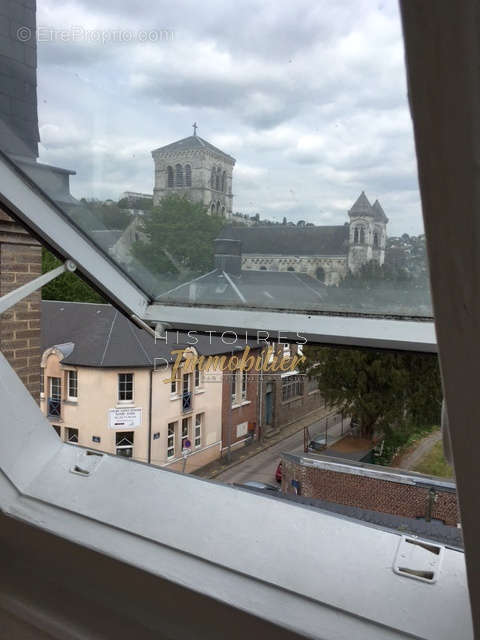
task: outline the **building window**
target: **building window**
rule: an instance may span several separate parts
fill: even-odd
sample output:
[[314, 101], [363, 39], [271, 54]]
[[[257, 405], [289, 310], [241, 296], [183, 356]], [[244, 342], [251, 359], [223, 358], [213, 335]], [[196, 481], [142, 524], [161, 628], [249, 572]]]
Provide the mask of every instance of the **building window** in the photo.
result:
[[364, 244], [365, 242], [365, 232], [364, 227], [361, 227], [360, 230], [360, 244]]
[[52, 425], [53, 428], [59, 437], [61, 437], [61, 427], [58, 425]]
[[374, 248], [378, 248], [379, 247], [378, 236], [377, 232], [374, 232], [373, 237], [373, 244]]
[[175, 379], [172, 379], [171, 382], [171, 394], [177, 394], [177, 382], [179, 382]]
[[67, 372], [68, 382], [68, 395], [69, 399], [78, 399], [78, 376], [77, 371], [70, 370]]
[[217, 201], [216, 208], [216, 214], [219, 215], [220, 211], [220, 203], [221, 202]]
[[354, 230], [354, 244], [358, 244], [359, 242], [359, 229], [357, 226]]
[[195, 428], [194, 441], [194, 445], [196, 448], [201, 446], [201, 436], [203, 417], [204, 414], [197, 414], [195, 418]]
[[174, 185], [174, 175], [173, 168], [170, 166], [168, 166], [167, 169], [167, 186], [169, 187], [173, 187]]
[[231, 395], [232, 405], [236, 404], [237, 392], [237, 371], [235, 371], [231, 373]]
[[191, 187], [192, 185], [191, 166], [192, 165], [187, 164], [185, 167], [185, 184], [187, 187]]
[[212, 215], [215, 214], [215, 205], [213, 202], [211, 205], [211, 213]]
[[[218, 168], [216, 173], [215, 180], [215, 187], [218, 192], [220, 189], [221, 175], [220, 171], [221, 172], [220, 168]], [[218, 212], [218, 209], [217, 210]]]
[[247, 371], [243, 370], [241, 373], [242, 379], [241, 394], [242, 400], [246, 400], [247, 396], [248, 375]]
[[221, 212], [221, 214], [224, 218], [225, 216], [225, 207], [223, 206]]
[[167, 458], [170, 459], [175, 456], [175, 438], [176, 422], [168, 423], [167, 444]]
[[288, 268], [287, 266], [287, 271], [290, 272], [294, 272], [295, 270], [295, 268], [290, 266]]
[[215, 187], [216, 170], [215, 167], [212, 167], [211, 173], [210, 184], [212, 189], [216, 188]]
[[78, 429], [74, 428], [66, 428], [66, 441], [72, 443], [78, 443], [79, 439], [79, 437], [78, 439], [79, 433]]
[[116, 432], [115, 435], [116, 451], [116, 455], [131, 458], [133, 457], [134, 436], [134, 432]]
[[191, 374], [186, 374], [183, 376], [183, 380], [182, 387], [183, 393], [186, 393], [190, 391], [191, 383]]
[[226, 182], [226, 173], [224, 170], [222, 174], [221, 185], [221, 191], [224, 192], [225, 192]]
[[303, 395], [304, 391], [304, 381], [302, 376], [296, 375], [292, 375], [286, 377], [282, 379], [282, 401], [284, 402], [289, 400]]
[[199, 388], [201, 385], [201, 373], [198, 364], [196, 364], [195, 367], [195, 374], [194, 372], [195, 377], [194, 382], [195, 388]]
[[49, 377], [49, 396], [47, 406], [47, 413], [48, 417], [61, 417], [61, 379], [58, 377]]
[[182, 187], [184, 186], [183, 173], [183, 168], [181, 164], [177, 164], [175, 167], [175, 186], [178, 187]]
[[181, 447], [182, 452], [186, 447], [187, 449], [186, 444], [187, 440], [189, 440], [190, 422], [190, 418], [183, 418], [182, 421]]
[[122, 373], [118, 375], [118, 399], [120, 402], [129, 401], [133, 401], [133, 373]]
[[267, 267], [265, 266], [260, 266], [260, 270], [267, 270]]

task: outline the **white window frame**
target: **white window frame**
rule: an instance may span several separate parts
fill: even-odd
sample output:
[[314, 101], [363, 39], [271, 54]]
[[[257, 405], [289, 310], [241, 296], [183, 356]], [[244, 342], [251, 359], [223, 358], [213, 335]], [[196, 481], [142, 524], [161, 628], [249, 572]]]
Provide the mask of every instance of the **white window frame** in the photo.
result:
[[[184, 443], [188, 440], [192, 441], [190, 436], [191, 428], [191, 416], [181, 418], [180, 427], [181, 431], [180, 436], [180, 441], [181, 451], [185, 450]], [[184, 428], [186, 424], [186, 433]]]
[[167, 424], [167, 451], [166, 453], [167, 457], [167, 461], [175, 457], [176, 449], [176, 439], [177, 421], [174, 421]]
[[194, 439], [194, 448], [200, 448], [202, 443], [202, 430], [204, 419], [204, 413], [199, 413], [195, 416]]
[[[119, 372], [117, 375], [117, 404], [133, 404], [135, 395], [135, 379], [134, 372]], [[131, 387], [132, 385], [131, 394], [131, 398], [127, 399], [121, 399], [121, 392], [122, 394], [121, 385], [122, 385], [121, 380], [121, 376], [131, 376]], [[122, 384], [127, 384], [126, 382]], [[125, 390], [122, 391], [125, 392]]]
[[[78, 371], [70, 369], [67, 372], [67, 399], [74, 402], [78, 401]], [[71, 379], [72, 374], [75, 380], [74, 385], [76, 394], [71, 393], [72, 388]]]
[[[135, 433], [134, 429], [129, 431], [117, 431], [114, 433], [115, 443], [115, 455], [126, 458], [130, 460], [134, 458], [135, 437]], [[132, 437], [132, 441], [131, 444], [117, 445], [117, 437], [119, 433], [130, 433]], [[123, 451], [126, 450], [131, 450], [131, 456], [124, 456], [118, 453], [119, 451]]]
[[243, 402], [247, 400], [248, 390], [248, 373], [246, 370], [242, 370], [241, 372], [240, 370], [241, 382], [241, 398], [242, 402]]

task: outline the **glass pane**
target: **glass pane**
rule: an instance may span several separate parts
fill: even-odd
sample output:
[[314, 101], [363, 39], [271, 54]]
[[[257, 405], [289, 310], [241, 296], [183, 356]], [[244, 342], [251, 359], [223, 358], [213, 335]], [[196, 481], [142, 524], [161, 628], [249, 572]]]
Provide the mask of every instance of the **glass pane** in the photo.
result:
[[23, 24], [11, 38], [5, 54], [12, 63], [1, 77], [1, 148], [60, 205], [60, 209], [155, 300], [165, 303], [225, 305], [239, 307], [425, 316], [432, 314], [411, 121], [408, 109], [400, 23], [397, 2], [315, 2], [267, 4], [258, 0], [190, 5], [139, 3], [132, 14], [132, 4], [89, 3], [88, 17], [82, 4], [71, 4], [57, 12], [51, 0], [37, 0], [37, 16], [25, 14]]

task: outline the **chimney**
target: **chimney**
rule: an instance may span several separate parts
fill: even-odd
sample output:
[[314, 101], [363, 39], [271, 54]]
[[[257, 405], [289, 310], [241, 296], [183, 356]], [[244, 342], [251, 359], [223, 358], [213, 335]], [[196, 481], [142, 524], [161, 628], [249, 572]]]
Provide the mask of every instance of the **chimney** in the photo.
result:
[[215, 246], [215, 268], [233, 275], [239, 275], [241, 270], [241, 241], [232, 239], [220, 238], [214, 240]]

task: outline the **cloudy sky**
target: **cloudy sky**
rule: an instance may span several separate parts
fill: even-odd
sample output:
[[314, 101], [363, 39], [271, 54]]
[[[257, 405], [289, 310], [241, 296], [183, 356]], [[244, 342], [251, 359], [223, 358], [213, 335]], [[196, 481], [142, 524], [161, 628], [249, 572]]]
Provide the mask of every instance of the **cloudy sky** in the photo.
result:
[[386, 0], [180, 0], [107, 0], [38, 0], [39, 61], [38, 92], [41, 140], [40, 160], [76, 170], [71, 189], [76, 197], [118, 198], [122, 190], [153, 191], [153, 163], [150, 150], [192, 134], [192, 121], [198, 121], [200, 135], [236, 158], [233, 181], [234, 210], [273, 219], [306, 220], [319, 224], [341, 224], [347, 220], [346, 212], [363, 188], [372, 202], [378, 197], [390, 219], [389, 234], [422, 233], [422, 226], [411, 121], [408, 113], [400, 20], [396, 1]]

